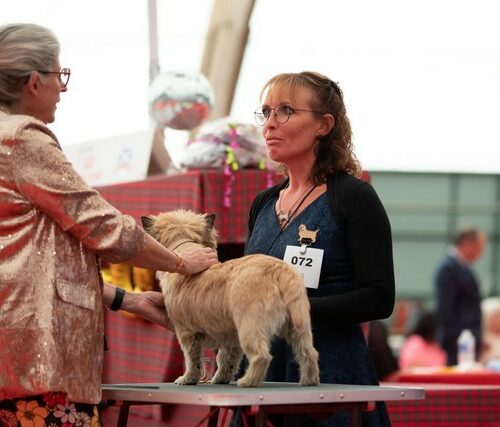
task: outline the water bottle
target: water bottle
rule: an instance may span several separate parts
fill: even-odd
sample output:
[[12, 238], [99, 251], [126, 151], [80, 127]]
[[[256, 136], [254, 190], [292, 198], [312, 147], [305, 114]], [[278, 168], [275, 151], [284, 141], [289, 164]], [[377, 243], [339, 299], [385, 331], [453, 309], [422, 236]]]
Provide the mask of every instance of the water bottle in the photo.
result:
[[458, 351], [457, 355], [458, 367], [472, 367], [475, 363], [475, 359], [476, 341], [474, 336], [470, 330], [466, 329], [461, 332], [457, 342], [457, 347]]

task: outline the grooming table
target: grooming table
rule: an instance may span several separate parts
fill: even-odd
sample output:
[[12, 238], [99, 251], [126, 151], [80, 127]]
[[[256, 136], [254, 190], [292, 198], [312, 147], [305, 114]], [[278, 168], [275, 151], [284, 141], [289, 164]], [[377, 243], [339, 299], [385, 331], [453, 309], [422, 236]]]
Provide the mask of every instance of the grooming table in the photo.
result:
[[176, 405], [176, 404], [209, 406], [210, 410], [206, 418], [200, 421], [199, 426], [207, 419], [210, 427], [217, 426], [220, 408], [241, 409], [244, 416], [250, 418], [256, 427], [266, 426], [267, 415], [273, 413], [300, 413], [328, 415], [340, 411], [348, 411], [351, 415], [351, 425], [356, 426], [361, 424], [361, 412], [373, 410], [376, 401], [416, 400], [425, 398], [423, 389], [410, 387], [367, 386], [335, 384], [322, 384], [318, 386], [305, 387], [292, 383], [276, 383], [268, 382], [257, 388], [238, 388], [235, 383], [225, 385], [201, 384], [194, 386], [181, 386], [171, 383], [107, 384], [102, 385], [102, 398], [111, 405], [121, 407], [117, 427], [123, 427], [127, 425], [128, 412], [131, 405], [157, 404], [164, 405]]

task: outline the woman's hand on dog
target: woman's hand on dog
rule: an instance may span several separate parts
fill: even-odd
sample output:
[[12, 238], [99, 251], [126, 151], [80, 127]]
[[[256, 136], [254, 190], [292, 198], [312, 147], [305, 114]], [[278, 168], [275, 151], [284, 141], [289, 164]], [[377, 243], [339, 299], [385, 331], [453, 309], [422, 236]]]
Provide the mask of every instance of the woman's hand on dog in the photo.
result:
[[163, 296], [161, 292], [153, 291], [145, 291], [147, 292], [135, 293], [126, 292], [121, 309], [134, 314], [145, 319], [174, 331], [174, 329], [166, 310]]
[[182, 267], [177, 270], [176, 272], [183, 275], [190, 275], [198, 273], [219, 262], [218, 259], [217, 252], [210, 248], [197, 248], [185, 252], [181, 255], [183, 263]]

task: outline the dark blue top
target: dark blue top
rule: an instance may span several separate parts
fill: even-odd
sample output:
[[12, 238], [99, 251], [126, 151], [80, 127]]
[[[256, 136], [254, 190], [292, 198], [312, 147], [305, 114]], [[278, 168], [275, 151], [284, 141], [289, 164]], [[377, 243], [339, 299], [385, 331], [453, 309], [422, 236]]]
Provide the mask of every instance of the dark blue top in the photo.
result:
[[[348, 292], [340, 293], [330, 296], [310, 297], [312, 323], [331, 325], [360, 323], [389, 317], [393, 310], [395, 298], [395, 284], [392, 251], [392, 240], [390, 223], [384, 208], [377, 194], [370, 184], [346, 173], [338, 173], [327, 177], [327, 201], [331, 215], [338, 229], [344, 235], [345, 251], [350, 261], [350, 281], [355, 283]], [[262, 207], [271, 200], [277, 200], [280, 191], [289, 183], [285, 181], [258, 193], [251, 206], [249, 217], [249, 237], [253, 234], [254, 226]]]
[[[282, 232], [280, 229], [274, 208], [277, 198], [272, 198], [265, 203], [256, 218], [255, 224], [246, 246], [246, 254], [263, 253], [282, 259], [287, 245], [298, 245], [298, 228], [302, 223], [310, 230], [319, 230], [316, 236], [316, 241], [310, 247], [324, 249], [319, 288], [307, 290], [309, 297], [320, 297], [344, 294], [352, 290], [355, 286], [352, 276], [352, 266], [349, 258], [344, 235], [339, 229], [332, 216], [327, 203], [327, 193], [315, 200], [293, 219]], [[374, 385], [378, 383], [366, 342], [360, 326], [356, 323], [328, 324], [312, 324], [314, 345], [319, 353], [320, 375], [321, 383], [361, 384]], [[273, 342], [272, 351], [273, 359], [265, 381], [299, 382], [298, 365], [294, 362], [291, 350], [283, 340], [278, 339]], [[301, 416], [291, 416], [286, 425], [329, 426], [350, 425], [347, 414], [341, 413], [325, 419], [305, 419]], [[375, 411], [364, 414], [363, 426], [390, 425], [384, 404], [379, 404]]]

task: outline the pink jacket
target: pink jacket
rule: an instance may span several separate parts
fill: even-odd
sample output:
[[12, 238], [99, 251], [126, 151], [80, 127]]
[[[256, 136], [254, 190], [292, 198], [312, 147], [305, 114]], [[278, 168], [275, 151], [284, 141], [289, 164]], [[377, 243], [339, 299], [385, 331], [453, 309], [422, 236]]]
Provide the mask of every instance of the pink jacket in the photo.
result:
[[112, 262], [121, 262], [131, 258], [141, 250], [144, 244], [144, 232], [134, 219], [123, 215], [109, 204], [82, 180], [65, 157], [55, 136], [42, 122], [27, 116], [11, 115], [0, 110], [0, 399], [40, 394], [50, 391], [66, 392], [70, 401], [99, 403], [103, 352], [103, 333], [102, 292], [96, 262], [96, 254]]
[[442, 350], [436, 342], [428, 343], [420, 335], [412, 335], [407, 338], [399, 352], [399, 365], [401, 370], [419, 367], [441, 367], [446, 366], [446, 354], [443, 349]]

